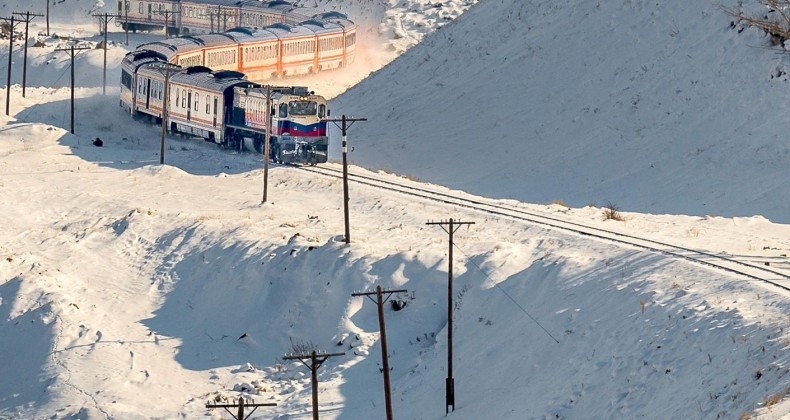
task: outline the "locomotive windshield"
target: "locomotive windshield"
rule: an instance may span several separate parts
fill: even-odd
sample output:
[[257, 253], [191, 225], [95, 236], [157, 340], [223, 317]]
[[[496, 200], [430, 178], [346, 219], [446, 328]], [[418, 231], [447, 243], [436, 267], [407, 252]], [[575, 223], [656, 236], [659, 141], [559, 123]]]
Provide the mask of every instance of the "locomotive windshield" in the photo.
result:
[[288, 107], [288, 111], [290, 115], [300, 115], [304, 116], [309, 115], [316, 115], [317, 111], [317, 103], [314, 101], [290, 101]]

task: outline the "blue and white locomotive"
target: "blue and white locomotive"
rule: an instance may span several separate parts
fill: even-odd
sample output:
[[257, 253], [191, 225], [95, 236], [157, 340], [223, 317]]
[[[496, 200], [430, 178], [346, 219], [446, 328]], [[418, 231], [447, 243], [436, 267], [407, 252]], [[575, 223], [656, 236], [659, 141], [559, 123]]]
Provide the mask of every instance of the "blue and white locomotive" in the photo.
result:
[[[167, 62], [166, 58], [157, 52], [144, 50], [128, 53], [122, 63], [120, 106], [134, 116], [148, 116], [165, 125], [167, 131], [197, 136], [227, 148], [255, 150], [262, 153], [267, 131], [270, 139], [270, 159], [283, 163], [308, 164], [326, 163], [327, 159], [328, 142], [326, 118], [329, 114], [325, 99], [303, 87], [266, 87], [246, 79], [243, 73], [228, 70], [214, 71], [201, 65], [179, 69], [171, 74], [167, 80], [162, 68]], [[267, 108], [267, 91], [270, 95]], [[166, 103], [167, 111], [162, 111]], [[266, 126], [267, 116], [270, 126]]]

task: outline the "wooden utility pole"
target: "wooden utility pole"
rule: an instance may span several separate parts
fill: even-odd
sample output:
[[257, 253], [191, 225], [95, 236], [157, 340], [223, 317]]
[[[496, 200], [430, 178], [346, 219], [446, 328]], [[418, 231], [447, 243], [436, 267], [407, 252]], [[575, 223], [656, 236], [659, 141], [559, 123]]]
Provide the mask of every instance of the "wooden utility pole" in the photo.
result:
[[227, 30], [227, 21], [229, 17], [233, 17], [228, 15], [228, 10], [223, 10], [221, 5], [217, 5], [217, 10], [216, 12], [209, 10], [208, 13], [210, 19], [210, 23], [211, 27], [210, 32], [214, 33], [214, 17], [217, 17], [216, 21], [217, 23], [216, 28], [216, 32], [220, 32], [220, 17], [222, 20], [222, 30], [223, 32]]
[[165, 63], [161, 62], [159, 63], [154, 63], [150, 64], [150, 67], [160, 73], [165, 77], [165, 82], [163, 87], [162, 116], [162, 124], [160, 150], [160, 165], [164, 165], [165, 147], [165, 139], [167, 130], [168, 122], [169, 82], [171, 75], [183, 69], [179, 66], [171, 63]]
[[14, 30], [16, 25], [14, 15], [12, 14], [10, 18], [0, 18], [1, 19], [9, 23], [9, 55], [8, 60], [7, 81], [6, 104], [6, 115], [9, 116], [10, 114], [10, 102], [11, 80], [11, 76], [12, 60], [13, 50]]
[[93, 15], [92, 16], [102, 19], [103, 25], [104, 43], [103, 48], [104, 52], [103, 75], [103, 95], [106, 95], [106, 82], [107, 60], [107, 50], [108, 34], [108, 25], [109, 21], [118, 16], [107, 13], [103, 13], [105, 14]]
[[267, 202], [268, 182], [268, 174], [270, 154], [270, 144], [272, 125], [271, 105], [272, 99], [272, 86], [267, 84], [266, 89], [265, 128], [264, 144], [262, 148], [263, 150], [264, 175], [263, 192], [261, 205]]
[[[317, 370], [329, 357], [345, 355], [345, 353], [329, 353], [317, 354], [314, 349], [309, 355], [292, 355], [283, 357], [284, 360], [298, 360], [311, 370], [312, 398], [312, 416], [314, 420], [319, 420], [318, 409], [318, 387]], [[306, 362], [307, 358], [312, 362], [309, 366]]]
[[46, 0], [46, 32], [48, 37], [50, 36], [49, 17], [49, 12], [50, 0]]
[[169, 31], [168, 24], [170, 20], [169, 20], [171, 16], [176, 14], [180, 14], [180, 11], [169, 10], [165, 9], [161, 13], [165, 15], [165, 25], [164, 23], [165, 38], [168, 39], [169, 37]]
[[[215, 404], [207, 403], [205, 408], [223, 408], [232, 416], [237, 420], [244, 420], [250, 416], [258, 407], [266, 406], [267, 407], [276, 406], [276, 403], [254, 403], [254, 400], [246, 401], [243, 396], [240, 396], [238, 403], [234, 404]], [[244, 408], [247, 407], [252, 407], [252, 409], [245, 418]], [[235, 416], [228, 408], [237, 408], [237, 413]]]
[[[382, 370], [384, 379], [386, 414], [387, 420], [393, 420], [389, 373], [388, 356], [385, 325], [383, 308], [383, 304], [395, 293], [406, 293], [407, 289], [393, 290], [382, 290], [381, 286], [377, 286], [376, 292], [353, 293], [352, 296], [366, 296], [372, 300], [372, 295], [376, 295], [375, 303], [377, 304], [380, 329], [382, 353]], [[382, 297], [385, 292], [387, 295], [386, 300]]]
[[77, 51], [90, 49], [90, 47], [81, 47], [75, 48], [73, 43], [69, 48], [59, 48], [54, 51], [64, 51], [68, 52], [71, 58], [71, 133], [74, 134], [75, 132], [75, 112], [74, 87], [75, 83], [74, 66], [74, 58]]
[[455, 409], [454, 386], [454, 380], [452, 370], [452, 323], [453, 295], [452, 291], [453, 271], [453, 238], [454, 232], [464, 225], [471, 225], [475, 222], [466, 222], [456, 221], [450, 217], [449, 221], [431, 222], [425, 223], [428, 225], [438, 225], [449, 234], [449, 249], [448, 260], [449, 264], [448, 273], [448, 363], [448, 375], [446, 379], [446, 414], [448, 414], [451, 406]]
[[130, 4], [129, 0], [124, 0], [124, 15], [125, 21], [123, 25], [124, 26], [125, 34], [126, 46], [129, 46], [129, 25], [128, 13], [130, 5]]
[[[350, 232], [349, 209], [348, 175], [347, 162], [347, 131], [355, 121], [367, 121], [367, 118], [354, 118], [344, 115], [339, 119], [327, 119], [328, 122], [332, 122], [342, 130], [342, 150], [343, 172], [344, 208], [345, 230], [345, 243], [350, 245]], [[338, 123], [342, 123], [339, 126]]]
[[34, 14], [28, 11], [24, 13], [20, 13], [14, 12], [13, 14], [23, 17], [25, 24], [24, 52], [23, 70], [22, 97], [25, 98], [26, 88], [26, 74], [27, 54], [28, 48], [29, 26], [30, 20], [31, 22], [33, 18], [42, 16], [44, 15], [38, 14]]

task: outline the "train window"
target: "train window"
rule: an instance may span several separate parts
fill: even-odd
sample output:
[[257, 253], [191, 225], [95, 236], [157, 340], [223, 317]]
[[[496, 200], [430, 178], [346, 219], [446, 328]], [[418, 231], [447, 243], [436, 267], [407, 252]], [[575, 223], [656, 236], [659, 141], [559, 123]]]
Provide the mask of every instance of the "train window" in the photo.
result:
[[180, 104], [179, 97], [180, 99], [179, 93], [179, 89], [176, 88], [175, 90], [176, 90], [175, 107], [178, 108]]
[[210, 114], [210, 99], [209, 95], [206, 95], [206, 103], [205, 107], [206, 109], [206, 113], [207, 115]]
[[284, 103], [281, 103], [279, 107], [279, 117], [284, 118], [288, 116], [288, 105]]
[[141, 1], [139, 4], [138, 10], [140, 14], [143, 14], [143, 4]]
[[218, 97], [216, 96], [214, 96], [214, 114], [216, 117], [217, 113], [218, 101]]
[[[290, 101], [288, 105], [288, 112], [292, 115], [316, 115], [317, 109], [317, 103], [314, 101]], [[282, 113], [282, 107], [281, 110]]]
[[318, 114], [319, 118], [324, 118], [326, 114], [326, 106], [323, 104], [322, 104], [318, 106]]
[[183, 88], [181, 92], [182, 96], [182, 102], [181, 107], [183, 108], [187, 108], [187, 103], [186, 105], [187, 97], [186, 90], [184, 89]]
[[194, 97], [194, 111], [198, 111], [199, 109], [199, 94], [196, 93]]
[[120, 14], [123, 10], [123, 3], [122, 1], [118, 1], [118, 6], [117, 10]]

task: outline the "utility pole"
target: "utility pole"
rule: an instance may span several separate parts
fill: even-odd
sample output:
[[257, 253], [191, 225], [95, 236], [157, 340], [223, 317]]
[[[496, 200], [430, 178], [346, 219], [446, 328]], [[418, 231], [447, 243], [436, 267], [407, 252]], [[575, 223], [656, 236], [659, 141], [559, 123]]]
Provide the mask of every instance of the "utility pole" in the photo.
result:
[[14, 12], [15, 15], [24, 16], [25, 25], [24, 52], [23, 71], [22, 94], [23, 99], [25, 97], [26, 89], [26, 74], [27, 54], [28, 48], [29, 26], [30, 21], [34, 18], [38, 16], [44, 16], [40, 14], [33, 14], [28, 11], [24, 13], [20, 13]]
[[271, 120], [271, 116], [272, 86], [267, 84], [266, 90], [265, 126], [266, 126], [263, 149], [264, 173], [263, 195], [261, 204], [267, 203], [268, 179], [268, 173], [270, 154], [270, 139], [272, 127]]
[[168, 115], [169, 83], [171, 75], [183, 69], [181, 67], [170, 63], [153, 63], [149, 66], [165, 77], [165, 82], [163, 87], [162, 120], [162, 126], [160, 148], [160, 165], [164, 165], [165, 147], [165, 140], [168, 122]]
[[[224, 408], [234, 419], [239, 420], [244, 420], [251, 416], [254, 411], [259, 407], [265, 406], [267, 407], [276, 406], [276, 403], [254, 403], [254, 400], [250, 399], [250, 401], [245, 401], [244, 397], [240, 395], [238, 403], [234, 404], [215, 404], [207, 403], [205, 408]], [[245, 418], [244, 412], [244, 406], [253, 408]], [[236, 416], [228, 408], [238, 408]]]
[[48, 37], [50, 36], [49, 19], [49, 10], [50, 0], [46, 0], [46, 32]]
[[[228, 16], [228, 11], [222, 9], [219, 4], [216, 11], [209, 10], [208, 13], [210, 21], [210, 32], [213, 33], [215, 32], [214, 27], [215, 16], [216, 18], [216, 32], [220, 32], [220, 29], [223, 31], [227, 30], [227, 19], [232, 16]], [[222, 21], [222, 28], [220, 28], [220, 20]]]
[[104, 52], [103, 75], [103, 95], [106, 95], [106, 81], [107, 59], [107, 41], [108, 25], [109, 21], [118, 16], [107, 13], [103, 13], [105, 14], [93, 15], [92, 16], [100, 18], [103, 22], [104, 44], [103, 48]]
[[88, 47], [83, 47], [75, 48], [73, 43], [68, 49], [62, 48], [57, 49], [54, 51], [64, 51], [68, 52], [71, 58], [71, 133], [74, 134], [75, 132], [74, 124], [75, 120], [74, 113], [75, 108], [74, 89], [75, 82], [74, 67], [74, 63], [75, 51], [91, 49]]
[[171, 16], [180, 13], [180, 11], [168, 10], [166, 9], [161, 12], [165, 15], [165, 26], [164, 24], [165, 36], [167, 40], [169, 37], [169, 30], [168, 26], [170, 19]]
[[8, 60], [7, 81], [6, 104], [6, 115], [9, 116], [10, 114], [10, 102], [11, 80], [12, 57], [13, 49], [14, 31], [16, 24], [13, 13], [10, 18], [0, 18], [1, 19], [9, 23], [9, 56]]
[[453, 295], [452, 291], [453, 271], [452, 267], [453, 261], [453, 238], [454, 232], [458, 230], [461, 226], [474, 224], [474, 222], [466, 222], [456, 221], [450, 217], [449, 221], [431, 222], [425, 223], [428, 225], [438, 225], [449, 234], [449, 250], [448, 259], [449, 263], [448, 276], [448, 376], [446, 379], [446, 415], [450, 411], [449, 407], [452, 406], [454, 411], [455, 407], [454, 388], [454, 380], [452, 370], [452, 323]]
[[[342, 115], [341, 119], [327, 119], [328, 122], [332, 122], [342, 130], [342, 150], [343, 172], [344, 207], [345, 231], [345, 243], [350, 245], [350, 232], [349, 209], [348, 177], [347, 160], [347, 131], [355, 121], [367, 121], [367, 118], [355, 118]], [[337, 125], [339, 121], [341, 124]]]
[[[314, 349], [309, 355], [292, 355], [283, 357], [283, 360], [298, 360], [311, 370], [312, 396], [312, 416], [314, 420], [319, 420], [318, 409], [318, 387], [317, 370], [329, 357], [345, 355], [345, 352], [341, 353], [317, 354]], [[311, 363], [309, 366], [306, 362], [305, 359], [310, 359]]]
[[[352, 296], [366, 296], [372, 300], [372, 295], [376, 295], [376, 300], [374, 301], [377, 305], [380, 330], [382, 351], [382, 369], [384, 380], [385, 395], [386, 415], [387, 420], [393, 420], [389, 373], [388, 356], [385, 325], [383, 308], [383, 304], [390, 298], [393, 293], [407, 293], [406, 289], [394, 290], [382, 290], [381, 286], [377, 286], [376, 292], [353, 293]], [[383, 300], [382, 295], [387, 292], [387, 298]]]
[[124, 26], [126, 41], [126, 46], [129, 46], [129, 25], [128, 13], [130, 5], [130, 4], [129, 0], [124, 0], [124, 11], [125, 21], [123, 26]]

